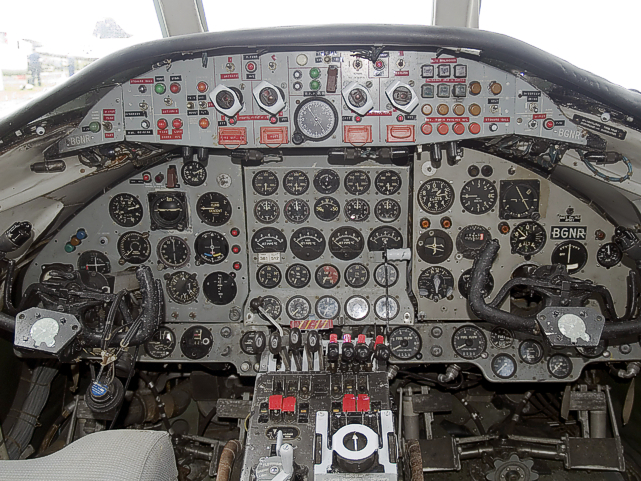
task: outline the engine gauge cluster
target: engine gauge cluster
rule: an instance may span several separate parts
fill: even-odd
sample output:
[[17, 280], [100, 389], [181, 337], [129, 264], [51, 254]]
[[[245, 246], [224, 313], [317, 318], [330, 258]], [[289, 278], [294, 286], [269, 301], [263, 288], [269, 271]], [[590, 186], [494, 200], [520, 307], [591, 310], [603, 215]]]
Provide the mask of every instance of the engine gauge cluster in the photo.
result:
[[[272, 296], [278, 299], [283, 308], [279, 322], [303, 321], [316, 319], [329, 320], [335, 323], [356, 324], [379, 322], [383, 318], [392, 324], [411, 319], [412, 306], [405, 288], [384, 300], [385, 288], [405, 286], [407, 282], [406, 264], [387, 264], [387, 274], [383, 269], [383, 254], [386, 250], [406, 247], [408, 242], [409, 168], [364, 161], [355, 166], [337, 165], [319, 157], [288, 157], [280, 164], [244, 168], [244, 175], [248, 209], [249, 267], [255, 275], [249, 277], [251, 298]], [[321, 127], [307, 124], [312, 115], [311, 110], [325, 108], [308, 101], [299, 111], [300, 133], [309, 141]], [[253, 314], [246, 305], [244, 313], [248, 323], [267, 324], [266, 320]], [[282, 277], [273, 277], [277, 269]]]

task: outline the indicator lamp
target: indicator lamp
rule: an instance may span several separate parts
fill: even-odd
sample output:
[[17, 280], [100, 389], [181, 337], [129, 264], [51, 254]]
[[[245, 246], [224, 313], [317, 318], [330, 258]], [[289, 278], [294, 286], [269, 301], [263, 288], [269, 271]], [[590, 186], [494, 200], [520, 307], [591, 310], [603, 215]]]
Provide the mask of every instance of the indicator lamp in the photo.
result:
[[241, 231], [237, 228], [232, 228], [230, 232], [233, 237], [235, 237], [239, 236], [240, 232]]
[[206, 92], [208, 89], [209, 88], [207, 83], [203, 81], [202, 81], [197, 84], [197, 90], [202, 93]]
[[433, 128], [431, 124], [432, 123], [426, 122], [421, 127], [421, 132], [425, 135], [430, 135], [432, 132]]
[[156, 93], [161, 95], [165, 93], [166, 92], [166, 88], [165, 84], [161, 83], [157, 83], [156, 85], [155, 83], [154, 89]]
[[241, 269], [242, 267], [241, 263], [239, 262], [234, 262], [233, 265], [233, 269], [237, 271]]
[[160, 119], [157, 121], [157, 125], [158, 129], [163, 130], [167, 129], [168, 125], [167, 121], [164, 119]]
[[180, 84], [176, 83], [172, 83], [170, 86], [170, 90], [172, 92], [170, 93], [177, 94], [181, 91], [181, 87]]
[[87, 238], [88, 236], [85, 230], [85, 229], [80, 228], [82, 229], [78, 229], [76, 236], [78, 239], [83, 240]]
[[183, 121], [181, 119], [177, 118], [176, 118], [172, 120], [172, 127], [175, 129], [181, 129], [183, 125]]
[[449, 229], [452, 225], [452, 222], [450, 218], [448, 217], [443, 217], [440, 222], [441, 226], [445, 229]]
[[314, 67], [312, 69], [311, 67], [309, 74], [312, 79], [317, 79], [320, 75], [320, 71], [318, 68]]
[[481, 93], [482, 89], [481, 85], [478, 81], [474, 81], [469, 84], [469, 90], [471, 95], [477, 95]]
[[232, 245], [232, 251], [235, 255], [236, 254], [240, 253], [241, 249], [242, 248], [238, 245], [234, 245], [233, 247]]
[[65, 244], [64, 248], [65, 252], [70, 253], [74, 252], [76, 248], [69, 242]]
[[420, 220], [420, 225], [422, 229], [427, 229], [429, 228], [431, 224], [429, 220], [430, 219], [424, 218]]
[[98, 121], [94, 121], [89, 124], [89, 130], [94, 133], [96, 133], [100, 131], [101, 127], [100, 123]]
[[199, 121], [199, 125], [201, 129], [205, 129], [209, 127], [210, 123], [208, 119], [206, 118], [201, 118]]
[[498, 227], [499, 232], [504, 235], [508, 234], [510, 231], [510, 227], [508, 223], [506, 222], [501, 222]]
[[465, 131], [465, 127], [462, 123], [458, 122], [454, 124], [452, 128], [453, 132], [458, 135], [462, 135]]
[[313, 90], [319, 90], [321, 86], [320, 82], [317, 80], [312, 80], [310, 83], [310, 89]]
[[481, 129], [480, 124], [474, 122], [470, 124], [468, 128], [470, 132], [470, 133], [475, 135], [479, 133]]
[[438, 133], [442, 135], [446, 135], [449, 131], [449, 127], [448, 125], [444, 123], [440, 123], [437, 128]]

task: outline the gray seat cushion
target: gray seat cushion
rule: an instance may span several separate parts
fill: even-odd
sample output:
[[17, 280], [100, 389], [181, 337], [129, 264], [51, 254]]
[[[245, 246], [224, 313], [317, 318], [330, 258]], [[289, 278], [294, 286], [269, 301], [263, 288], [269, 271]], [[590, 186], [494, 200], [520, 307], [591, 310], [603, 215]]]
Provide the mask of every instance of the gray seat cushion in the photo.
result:
[[22, 460], [0, 461], [0, 481], [168, 481], [175, 481], [177, 477], [177, 468], [172, 444], [168, 433], [156, 431], [124, 430], [114, 430], [95, 433], [84, 437], [61, 450], [48, 456], [31, 460]]

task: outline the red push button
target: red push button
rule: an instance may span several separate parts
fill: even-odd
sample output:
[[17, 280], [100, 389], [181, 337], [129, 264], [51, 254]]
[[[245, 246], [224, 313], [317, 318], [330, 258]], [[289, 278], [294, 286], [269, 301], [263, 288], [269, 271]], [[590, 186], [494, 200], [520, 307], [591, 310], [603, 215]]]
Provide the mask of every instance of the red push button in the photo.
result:
[[375, 345], [384, 344], [384, 336], [380, 335], [378, 335], [375, 340]]
[[296, 408], [296, 397], [292, 396], [283, 399], [282, 404], [282, 412], [295, 412]]
[[462, 123], [458, 122], [454, 124], [452, 128], [453, 132], [458, 135], [462, 135], [465, 131], [465, 127]]
[[176, 118], [172, 120], [172, 127], [175, 129], [181, 129], [183, 125], [183, 121], [181, 119], [177, 118]]
[[358, 397], [357, 403], [358, 411], [361, 412], [366, 412], [370, 411], [370, 399], [369, 395], [365, 394], [359, 394]]
[[365, 343], [366, 341], [366, 336], [363, 334], [359, 334], [357, 338], [357, 343]]
[[242, 264], [239, 262], [234, 262], [232, 266], [234, 270], [238, 271], [239, 270], [242, 268]]
[[281, 395], [271, 395], [269, 398], [269, 409], [272, 410], [282, 410], [283, 404], [283, 396]]
[[201, 129], [205, 129], [209, 127], [210, 123], [210, 121], [206, 118], [201, 118], [199, 121], [199, 125]]
[[421, 126], [421, 130], [424, 135], [430, 135], [432, 132], [433, 128], [431, 124], [432, 123], [426, 122]]
[[240, 232], [238, 228], [232, 228], [230, 232], [230, 233], [233, 237], [237, 237], [240, 233]]
[[242, 248], [238, 245], [234, 245], [233, 247], [232, 245], [232, 251], [235, 255], [236, 254], [240, 253], [241, 249]]
[[245, 67], [248, 73], [249, 72], [253, 72], [255, 71], [257, 66], [255, 62], [248, 62]]
[[355, 412], [357, 411], [356, 406], [356, 399], [355, 395], [351, 394], [345, 394], [343, 398], [343, 412]]
[[552, 119], [546, 119], [544, 123], [544, 128], [547, 130], [552, 130], [554, 126], [554, 120]]
[[158, 129], [163, 130], [167, 129], [168, 125], [168, 122], [164, 119], [160, 119], [157, 121], [157, 125]]
[[474, 122], [468, 125], [469, 132], [475, 135], [480, 133], [481, 129], [481, 128], [480, 124]]
[[338, 340], [337, 334], [330, 334], [330, 337], [329, 342], [332, 343], [336, 343]]
[[442, 135], [446, 135], [449, 131], [449, 129], [448, 125], [444, 123], [440, 123], [437, 128], [438, 133]]
[[170, 91], [174, 94], [176, 94], [180, 92], [181, 91], [181, 87], [180, 84], [176, 83], [172, 83], [170, 86]]

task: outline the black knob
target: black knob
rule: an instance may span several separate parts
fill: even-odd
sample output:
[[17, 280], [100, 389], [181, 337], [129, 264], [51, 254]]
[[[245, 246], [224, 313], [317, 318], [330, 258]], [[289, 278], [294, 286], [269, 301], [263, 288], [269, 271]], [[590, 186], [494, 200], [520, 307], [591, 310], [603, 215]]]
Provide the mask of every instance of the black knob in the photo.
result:
[[338, 361], [340, 355], [338, 343], [331, 343], [328, 345], [327, 352], [327, 358], [329, 362], [334, 362]]
[[366, 363], [370, 361], [371, 353], [369, 346], [364, 343], [357, 343], [356, 348], [356, 360], [361, 363]]
[[278, 331], [275, 331], [270, 334], [269, 341], [269, 349], [272, 354], [275, 355], [279, 354], [281, 350], [282, 344], [282, 339]]
[[264, 333], [259, 331], [258, 330], [255, 337], [253, 342], [254, 346], [254, 352], [259, 355], [265, 350], [266, 344], [266, 338]]
[[290, 348], [295, 351], [300, 351], [302, 348], [302, 334], [300, 329], [298, 328], [294, 328], [290, 330]]
[[253, 299], [250, 301], [250, 308], [254, 311], [258, 312], [260, 307], [262, 306], [262, 301], [263, 301], [262, 297], [258, 297]]
[[318, 332], [316, 331], [310, 331], [307, 335], [306, 343], [307, 347], [310, 352], [315, 352], [319, 350], [321, 346], [320, 337]]
[[375, 349], [375, 357], [377, 360], [382, 362], [386, 362], [390, 359], [391, 353], [390, 347], [384, 344], [378, 344]]
[[356, 355], [356, 351], [354, 345], [350, 342], [344, 342], [342, 346], [342, 352], [341, 357], [343, 362], [349, 362], [353, 361]]

